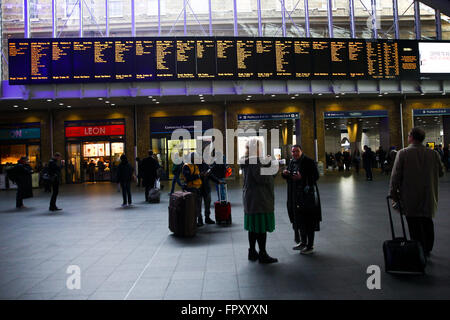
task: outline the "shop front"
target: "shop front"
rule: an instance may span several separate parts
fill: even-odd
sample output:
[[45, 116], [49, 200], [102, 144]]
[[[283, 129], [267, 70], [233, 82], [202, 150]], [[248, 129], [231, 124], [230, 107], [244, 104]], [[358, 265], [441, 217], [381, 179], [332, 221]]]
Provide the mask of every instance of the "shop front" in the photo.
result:
[[125, 147], [125, 119], [115, 119], [113, 120], [83, 121], [64, 121], [65, 133], [66, 159], [65, 163], [66, 179], [66, 183], [76, 183], [91, 182], [112, 181], [117, 167], [120, 161], [120, 156], [124, 153]]
[[20, 157], [27, 156], [30, 162], [31, 167], [35, 170], [39, 163], [41, 158], [41, 153], [40, 149], [41, 145], [41, 131], [40, 122], [35, 123], [9, 124], [0, 125], [0, 163], [2, 167], [12, 164], [16, 164]]
[[413, 127], [417, 126], [422, 128], [425, 132], [425, 139], [424, 143], [429, 147], [433, 149], [441, 144], [442, 147], [450, 145], [450, 109], [442, 108], [439, 109], [413, 109]]
[[[160, 117], [150, 117], [150, 131], [151, 149], [157, 156], [159, 162], [166, 174], [165, 178], [172, 178], [172, 153], [180, 149], [180, 145], [182, 145], [183, 155], [196, 151], [198, 146], [199, 147], [211, 141], [211, 137], [203, 137], [202, 134], [207, 130], [213, 128], [213, 115], [205, 115], [206, 116]], [[172, 139], [172, 132], [177, 129], [186, 129], [190, 134], [190, 139]], [[200, 127], [194, 125], [197, 121], [201, 123]], [[199, 137], [195, 137], [197, 133]]]
[[[291, 112], [289, 113], [263, 114], [237, 114], [238, 120], [237, 130], [243, 130], [243, 133], [237, 137], [237, 151], [238, 159], [242, 158], [245, 154], [245, 147], [248, 140], [252, 138], [258, 139], [262, 141], [264, 140], [263, 132], [267, 132], [267, 140], [264, 144], [264, 153], [272, 155], [278, 160], [285, 160], [290, 158], [290, 147], [300, 141], [300, 114], [297, 112]], [[278, 144], [274, 146], [270, 145], [271, 139], [271, 130], [275, 129], [278, 130]]]

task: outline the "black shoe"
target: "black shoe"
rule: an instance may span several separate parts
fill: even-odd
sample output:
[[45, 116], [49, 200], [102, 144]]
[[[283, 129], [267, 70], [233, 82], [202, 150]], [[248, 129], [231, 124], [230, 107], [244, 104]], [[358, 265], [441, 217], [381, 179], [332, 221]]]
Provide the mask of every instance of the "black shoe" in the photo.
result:
[[249, 249], [248, 256], [248, 260], [253, 261], [255, 261], [259, 259], [259, 255], [257, 251], [254, 248], [253, 250]]
[[55, 208], [51, 208], [48, 210], [53, 211], [58, 211], [62, 210], [62, 208], [54, 207]]
[[215, 224], [215, 220], [214, 222], [210, 217], [206, 217], [205, 219], [205, 223], [208, 224]]
[[274, 263], [278, 262], [278, 259], [270, 257], [266, 252], [262, 253], [260, 251], [259, 258], [259, 263], [262, 263], [267, 264]]
[[204, 224], [202, 220], [203, 219], [199, 219], [197, 223], [197, 227], [199, 227], [204, 226]]

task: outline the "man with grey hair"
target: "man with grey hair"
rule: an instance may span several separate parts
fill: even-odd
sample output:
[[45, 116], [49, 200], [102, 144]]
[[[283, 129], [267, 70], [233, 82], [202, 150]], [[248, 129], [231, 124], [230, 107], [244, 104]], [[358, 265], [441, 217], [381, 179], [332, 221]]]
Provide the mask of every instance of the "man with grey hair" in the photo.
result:
[[434, 244], [434, 227], [432, 218], [434, 218], [437, 209], [438, 199], [439, 177], [444, 176], [443, 166], [438, 153], [424, 146], [425, 132], [421, 128], [415, 127], [410, 132], [408, 136], [409, 146], [399, 151], [394, 162], [390, 183], [390, 195], [393, 200], [393, 207], [397, 208], [401, 207], [403, 214], [405, 214], [409, 229], [411, 238], [418, 241], [422, 244], [425, 254], [429, 256]]

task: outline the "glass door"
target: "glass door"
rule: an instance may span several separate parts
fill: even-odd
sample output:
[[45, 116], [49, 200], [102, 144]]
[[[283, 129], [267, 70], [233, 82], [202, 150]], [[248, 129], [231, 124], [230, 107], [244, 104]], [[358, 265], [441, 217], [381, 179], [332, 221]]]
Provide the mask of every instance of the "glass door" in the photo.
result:
[[85, 178], [85, 169], [81, 165], [81, 148], [79, 143], [69, 143], [67, 149], [66, 173], [66, 183], [84, 182]]

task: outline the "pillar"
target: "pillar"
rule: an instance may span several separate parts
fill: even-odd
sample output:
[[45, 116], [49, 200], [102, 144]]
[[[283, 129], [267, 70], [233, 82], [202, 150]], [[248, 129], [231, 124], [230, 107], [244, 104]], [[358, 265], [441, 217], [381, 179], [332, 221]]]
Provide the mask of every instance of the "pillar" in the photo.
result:
[[380, 144], [385, 151], [389, 150], [390, 148], [390, 137], [389, 122], [389, 118], [387, 117], [383, 117], [381, 118], [380, 119], [380, 123], [379, 127], [380, 133]]
[[350, 119], [349, 120], [350, 124], [347, 124], [347, 129], [349, 137], [350, 145], [350, 147], [352, 151], [356, 149], [357, 148], [361, 151], [362, 130], [362, 126], [358, 121], [358, 119], [354, 118]]

